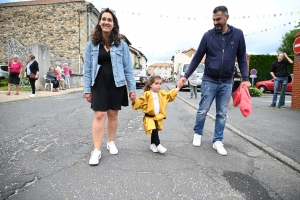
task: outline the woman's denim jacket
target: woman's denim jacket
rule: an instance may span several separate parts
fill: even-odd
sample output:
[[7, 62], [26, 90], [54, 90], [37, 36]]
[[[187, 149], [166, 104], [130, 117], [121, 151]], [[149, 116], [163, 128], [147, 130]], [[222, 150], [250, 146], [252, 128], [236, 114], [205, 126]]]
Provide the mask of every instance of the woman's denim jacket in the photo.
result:
[[[114, 79], [116, 87], [120, 87], [125, 85], [127, 82], [127, 87], [129, 92], [136, 92], [136, 84], [135, 80], [133, 67], [128, 46], [122, 39], [118, 47], [114, 45], [114, 42], [110, 47], [110, 53], [113, 72]], [[91, 87], [94, 85], [96, 76], [101, 66], [98, 63], [99, 45], [94, 45], [90, 40], [86, 46], [84, 58], [84, 93], [91, 93]]]

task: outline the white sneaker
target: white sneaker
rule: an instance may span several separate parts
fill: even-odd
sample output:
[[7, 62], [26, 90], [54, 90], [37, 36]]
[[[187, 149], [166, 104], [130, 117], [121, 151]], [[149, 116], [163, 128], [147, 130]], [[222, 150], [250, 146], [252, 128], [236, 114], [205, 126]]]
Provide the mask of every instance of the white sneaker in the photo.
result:
[[193, 143], [194, 146], [200, 146], [201, 144], [201, 139], [202, 135], [196, 134], [194, 134]]
[[118, 150], [117, 147], [116, 147], [114, 142], [112, 141], [109, 143], [107, 143], [107, 148], [110, 152], [110, 154], [114, 154], [112, 155], [118, 154]]
[[35, 97], [35, 94], [30, 94], [29, 97]]
[[158, 152], [162, 154], [166, 152], [168, 150], [160, 144], [157, 146], [157, 148]]
[[101, 151], [97, 150], [99, 149], [93, 149], [95, 150], [91, 152], [91, 157], [89, 161], [89, 165], [98, 165], [99, 163], [99, 161], [101, 157]]
[[217, 149], [217, 152], [221, 155], [227, 155], [227, 151], [224, 149], [222, 141], [217, 141], [213, 143], [213, 147], [216, 151]]
[[155, 144], [151, 144], [150, 146], [150, 150], [151, 150], [155, 153], [159, 152], [158, 151], [157, 146]]

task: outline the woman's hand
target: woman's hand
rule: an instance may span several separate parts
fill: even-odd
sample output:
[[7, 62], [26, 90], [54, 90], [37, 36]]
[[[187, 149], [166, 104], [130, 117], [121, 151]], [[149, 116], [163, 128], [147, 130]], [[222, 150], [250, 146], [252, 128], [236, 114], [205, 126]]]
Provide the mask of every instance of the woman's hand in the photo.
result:
[[135, 102], [136, 98], [136, 93], [134, 92], [129, 92], [129, 97], [132, 102]]
[[90, 93], [86, 93], [85, 96], [86, 100], [90, 103], [92, 102], [92, 94]]

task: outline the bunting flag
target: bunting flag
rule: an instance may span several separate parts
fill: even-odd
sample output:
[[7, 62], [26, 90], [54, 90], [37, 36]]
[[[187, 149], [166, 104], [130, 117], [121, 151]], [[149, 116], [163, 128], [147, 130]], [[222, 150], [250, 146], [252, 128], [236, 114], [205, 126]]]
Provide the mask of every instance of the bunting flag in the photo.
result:
[[[204, 17], [202, 18], [198, 16], [178, 16], [172, 15], [174, 16], [167, 14], [168, 15], [153, 13], [146, 14], [146, 13], [139, 12], [133, 11], [135, 12], [123, 11], [118, 11], [122, 14], [136, 16], [146, 16], [155, 17], [159, 16], [160, 18], [175, 19], [181, 20], [196, 21], [196, 19], [203, 20], [201, 19], [211, 20], [211, 17]], [[283, 17], [283, 13], [276, 13], [274, 14], [268, 14], [256, 15], [256, 18], [262, 18], [266, 19], [270, 18]], [[235, 20], [245, 20], [253, 18], [249, 15], [245, 16], [231, 16], [231, 20], [232, 18]], [[293, 12], [288, 12], [284, 13], [285, 15], [286, 16], [291, 15], [295, 15], [295, 14], [299, 15], [300, 13], [300, 11], [291, 11]], [[99, 6], [99, 10], [101, 10], [102, 7]]]
[[[266, 31], [270, 30], [268, 31], [276, 29], [278, 27], [283, 27], [281, 26], [287, 27], [285, 26], [290, 25], [293, 23], [291, 22], [287, 22], [289, 23], [285, 23], [277, 26], [264, 29], [262, 29], [259, 31], [257, 32], [268, 32]], [[248, 34], [243, 34], [246, 36], [250, 36], [255, 34], [255, 32]], [[297, 24], [297, 20], [292, 21], [296, 24]]]

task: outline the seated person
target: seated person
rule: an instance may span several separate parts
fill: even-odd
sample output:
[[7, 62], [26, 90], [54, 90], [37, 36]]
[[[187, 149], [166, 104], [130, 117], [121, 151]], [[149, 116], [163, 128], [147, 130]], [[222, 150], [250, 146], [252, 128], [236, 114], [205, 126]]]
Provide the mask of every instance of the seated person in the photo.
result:
[[54, 73], [54, 68], [52, 67], [50, 67], [48, 72], [46, 74], [46, 78], [50, 79], [51, 81], [52, 84], [53, 82], [53, 92], [58, 92], [59, 90], [59, 82], [57, 81], [57, 77]]
[[56, 67], [54, 73], [57, 77], [57, 79], [59, 82], [60, 88], [64, 90], [65, 90], [67, 85], [65, 81], [62, 77], [62, 73], [60, 67], [58, 67], [60, 66]]

